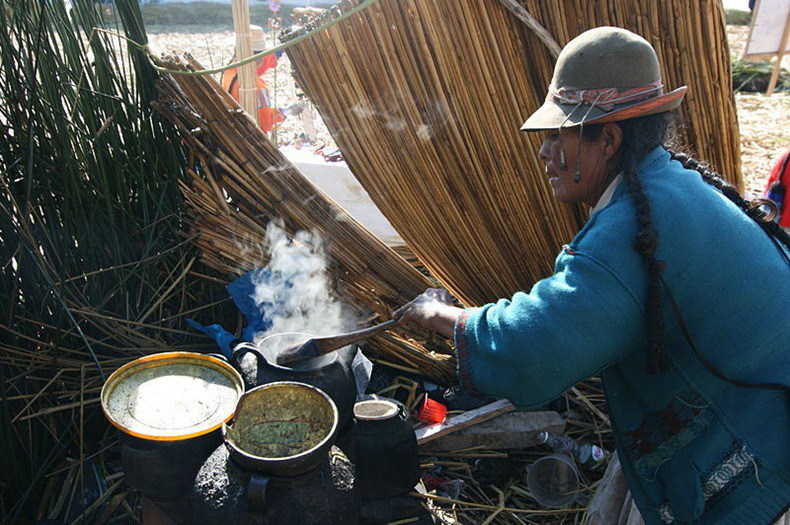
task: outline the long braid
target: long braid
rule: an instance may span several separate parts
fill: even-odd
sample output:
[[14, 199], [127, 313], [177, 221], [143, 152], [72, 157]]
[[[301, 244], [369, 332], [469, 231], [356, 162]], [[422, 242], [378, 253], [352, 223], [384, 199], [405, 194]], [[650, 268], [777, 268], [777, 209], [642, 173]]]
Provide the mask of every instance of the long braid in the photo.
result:
[[790, 236], [776, 222], [767, 219], [765, 213], [760, 209], [759, 204], [752, 203], [743, 198], [735, 187], [723, 180], [719, 175], [686, 154], [669, 150], [672, 158], [678, 161], [687, 169], [697, 171], [705, 182], [721, 191], [728, 199], [734, 203], [760, 226], [768, 235], [776, 238], [786, 247], [790, 250]]
[[666, 119], [657, 116], [643, 118], [621, 123], [623, 130], [623, 152], [618, 165], [623, 174], [627, 190], [634, 204], [639, 228], [635, 244], [635, 248], [642, 258], [648, 275], [646, 306], [646, 318], [648, 342], [648, 355], [646, 369], [648, 374], [664, 373], [669, 370], [669, 363], [666, 344], [661, 275], [665, 262], [657, 260], [655, 256], [658, 249], [658, 234], [653, 224], [652, 209], [642, 183], [637, 174], [637, 165], [646, 153], [661, 144], [666, 130]]
[[[658, 235], [653, 223], [651, 206], [641, 181], [637, 175], [637, 167], [640, 160], [655, 147], [662, 145], [668, 125], [668, 120], [665, 114], [655, 114], [618, 122], [623, 131], [619, 157], [612, 167], [613, 173], [622, 172], [628, 193], [634, 204], [639, 229], [634, 247], [643, 260], [648, 277], [645, 320], [648, 338], [648, 354], [646, 368], [648, 374], [662, 373], [669, 370], [669, 362], [667, 353], [663, 304], [664, 295], [661, 276], [665, 263], [655, 258], [658, 248]], [[581, 131], [585, 139], [595, 139], [600, 135], [603, 125], [594, 125]]]
[[[654, 374], [668, 371], [669, 363], [666, 344], [663, 302], [664, 294], [661, 276], [665, 263], [655, 258], [658, 247], [658, 235], [653, 223], [652, 210], [642, 183], [637, 174], [638, 162], [652, 149], [663, 144], [669, 121], [666, 112], [617, 122], [623, 130], [623, 141], [620, 149], [621, 155], [613, 167], [615, 173], [621, 171], [629, 194], [634, 204], [639, 229], [634, 247], [642, 258], [648, 275], [646, 306], [646, 318], [648, 341], [647, 373]], [[774, 222], [768, 219], [757, 203], [748, 202], [729, 184], [718, 175], [689, 156], [669, 150], [672, 158], [679, 161], [687, 168], [698, 172], [705, 182], [717, 188], [766, 231], [790, 249], [790, 236]], [[597, 139], [604, 126], [599, 124], [585, 127], [581, 132], [586, 140]]]
[[647, 374], [653, 374], [666, 372], [669, 366], [666, 347], [665, 328], [663, 309], [663, 290], [661, 285], [660, 276], [664, 265], [663, 261], [658, 261], [655, 257], [658, 246], [658, 236], [653, 224], [652, 212], [649, 201], [644, 191], [642, 183], [638, 178], [636, 169], [637, 161], [632, 158], [624, 163], [623, 174], [627, 189], [636, 209], [636, 216], [639, 227], [635, 247], [643, 259], [648, 276], [646, 311], [646, 316], [648, 336], [648, 351]]

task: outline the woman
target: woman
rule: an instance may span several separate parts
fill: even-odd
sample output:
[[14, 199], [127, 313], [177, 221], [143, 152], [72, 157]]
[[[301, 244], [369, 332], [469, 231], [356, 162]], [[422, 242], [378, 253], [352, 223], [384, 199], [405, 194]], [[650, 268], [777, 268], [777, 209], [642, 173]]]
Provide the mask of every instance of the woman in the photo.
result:
[[[264, 74], [269, 70], [276, 67], [281, 52], [266, 55], [256, 60], [256, 96], [258, 111], [258, 123], [261, 130], [268, 134], [276, 124], [284, 121], [287, 116], [301, 114], [302, 106], [296, 104], [286, 108], [273, 108], [268, 87], [264, 79]], [[221, 78], [221, 85], [236, 101], [240, 102], [240, 82], [237, 67], [223, 71]], [[265, 35], [262, 28], [256, 25], [250, 25], [252, 47], [254, 54], [266, 50]], [[236, 62], [235, 53], [230, 62]]]
[[686, 87], [663, 94], [657, 55], [646, 40], [624, 29], [606, 27], [589, 30], [570, 42], [559, 55], [546, 103], [527, 120], [521, 130], [548, 132], [539, 153], [558, 201], [586, 203], [594, 208], [589, 221], [557, 257], [554, 275], [535, 284], [532, 290], [481, 308], [461, 309], [452, 305], [446, 292], [430, 289], [395, 314], [455, 339], [460, 383], [490, 395], [506, 397], [523, 408], [540, 407], [584, 377], [603, 375], [616, 444], [632, 495], [647, 523], [774, 523], [790, 503], [790, 407], [788, 387], [790, 372], [790, 265], [788, 236], [708, 169], [692, 159], [663, 148], [668, 112], [680, 104]]

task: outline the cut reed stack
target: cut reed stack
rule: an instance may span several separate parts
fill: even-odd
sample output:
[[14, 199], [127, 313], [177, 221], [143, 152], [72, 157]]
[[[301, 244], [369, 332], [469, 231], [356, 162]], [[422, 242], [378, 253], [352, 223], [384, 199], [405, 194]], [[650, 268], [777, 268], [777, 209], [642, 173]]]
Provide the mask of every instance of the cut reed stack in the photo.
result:
[[[329, 242], [330, 270], [338, 296], [363, 310], [369, 311], [382, 320], [389, 319], [394, 309], [415, 297], [431, 284], [427, 278], [357, 222], [297, 170], [211, 76], [164, 76], [159, 81], [159, 96], [156, 107], [179, 128], [191, 152], [190, 182], [182, 188], [189, 204], [203, 261], [209, 266], [227, 275], [237, 275], [248, 270], [263, 267], [268, 259], [265, 243], [266, 226], [270, 220], [282, 219], [290, 236], [299, 230], [316, 230]], [[450, 355], [448, 342], [414, 331], [409, 338], [389, 332], [370, 341], [369, 346], [383, 359], [397, 367], [421, 373], [443, 384], [451, 382], [454, 376], [454, 358]], [[196, 62], [187, 64], [174, 56], [163, 61], [171, 69], [203, 69]], [[430, 350], [416, 339], [431, 340]]]
[[[320, 112], [352, 170], [372, 199], [434, 276], [468, 304], [481, 304], [526, 288], [551, 272], [557, 251], [570, 240], [586, 218], [586, 209], [559, 204], [553, 197], [538, 152], [542, 136], [518, 132], [519, 125], [543, 102], [553, 69], [553, 57], [542, 41], [497, 0], [380, 0], [372, 6], [287, 50], [304, 90]], [[689, 94], [681, 112], [685, 123], [681, 138], [698, 157], [708, 161], [731, 182], [740, 183], [738, 132], [730, 81], [730, 65], [722, 9], [719, 1], [680, 0], [669, 2], [646, 0], [531, 0], [520, 2], [561, 45], [588, 28], [604, 25], [624, 26], [648, 38], [658, 52], [667, 89], [688, 84]], [[338, 10], [345, 11], [359, 2], [343, 2]]]

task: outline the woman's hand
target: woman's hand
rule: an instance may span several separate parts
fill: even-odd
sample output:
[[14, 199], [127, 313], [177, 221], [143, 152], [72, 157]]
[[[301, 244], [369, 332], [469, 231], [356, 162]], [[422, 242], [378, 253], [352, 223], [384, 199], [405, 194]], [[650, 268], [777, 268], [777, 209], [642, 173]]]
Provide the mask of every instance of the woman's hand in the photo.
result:
[[455, 322], [463, 309], [454, 306], [452, 297], [446, 290], [437, 288], [429, 288], [423, 293], [393, 313], [393, 318], [403, 322], [413, 321], [430, 330], [449, 338], [453, 337]]

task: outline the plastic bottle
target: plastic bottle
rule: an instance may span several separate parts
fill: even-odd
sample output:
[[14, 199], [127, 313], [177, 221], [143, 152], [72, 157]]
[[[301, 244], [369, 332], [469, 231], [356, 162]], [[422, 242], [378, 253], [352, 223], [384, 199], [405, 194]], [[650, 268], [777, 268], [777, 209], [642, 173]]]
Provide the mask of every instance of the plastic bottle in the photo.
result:
[[588, 468], [595, 466], [603, 460], [610, 453], [596, 445], [584, 442], [579, 442], [568, 436], [543, 431], [538, 434], [538, 439], [541, 444], [545, 444], [550, 447], [553, 451], [571, 455], [581, 466]]

